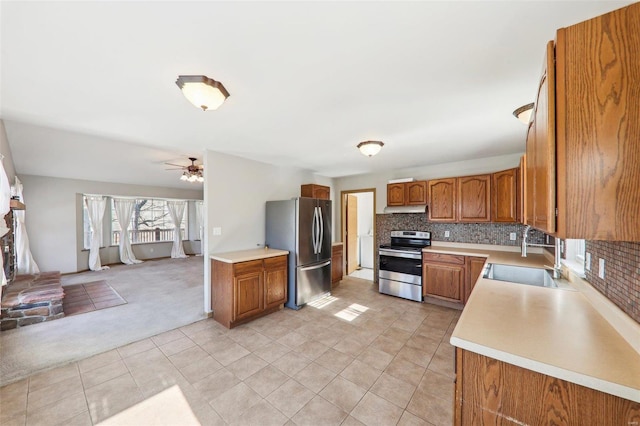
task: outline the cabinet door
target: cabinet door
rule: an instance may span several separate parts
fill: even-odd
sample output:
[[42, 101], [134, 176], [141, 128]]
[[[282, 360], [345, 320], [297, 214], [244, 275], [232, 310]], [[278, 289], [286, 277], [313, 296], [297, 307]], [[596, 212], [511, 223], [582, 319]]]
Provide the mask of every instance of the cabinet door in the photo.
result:
[[429, 199], [428, 208], [430, 221], [439, 222], [456, 222], [456, 178], [448, 178], [428, 181], [428, 190]]
[[423, 205], [427, 203], [427, 181], [418, 181], [416, 182], [410, 182], [405, 184], [406, 194], [406, 205]]
[[264, 281], [265, 285], [265, 310], [285, 303], [287, 299], [287, 267], [279, 269], [265, 271], [265, 277]]
[[459, 222], [490, 222], [491, 195], [490, 190], [491, 175], [479, 175], [476, 176], [457, 177], [458, 187], [457, 193], [458, 197], [458, 218]]
[[330, 199], [330, 188], [325, 186], [315, 185], [317, 186], [314, 186], [313, 194], [313, 198], [328, 200]]
[[473, 289], [483, 270], [486, 258], [480, 257], [466, 257], [466, 270], [467, 274], [465, 294], [464, 301], [466, 303]]
[[492, 200], [492, 222], [517, 222], [518, 218], [517, 203], [518, 205], [518, 182], [517, 177], [518, 173], [518, 169], [512, 169], [492, 174], [492, 186], [491, 190]]
[[401, 206], [405, 205], [405, 185], [402, 183], [395, 184], [387, 184], [387, 206]]
[[257, 271], [234, 277], [234, 311], [233, 320], [236, 321], [253, 316], [264, 310], [263, 296], [264, 292], [263, 287], [263, 271]]
[[343, 250], [342, 246], [333, 246], [332, 251], [332, 288], [343, 279]]
[[423, 264], [423, 293], [427, 296], [434, 296], [451, 300], [457, 302], [463, 302], [463, 294], [465, 270], [465, 266], [460, 266], [430, 263]]

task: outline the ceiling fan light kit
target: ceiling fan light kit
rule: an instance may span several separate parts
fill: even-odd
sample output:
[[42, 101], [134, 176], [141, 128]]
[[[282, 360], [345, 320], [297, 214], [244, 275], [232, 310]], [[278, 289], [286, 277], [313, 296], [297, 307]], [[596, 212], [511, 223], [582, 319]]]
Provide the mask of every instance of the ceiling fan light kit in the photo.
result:
[[190, 162], [191, 160], [191, 165], [187, 166], [183, 166], [176, 164], [168, 163], [164, 163], [169, 165], [178, 167], [184, 170], [180, 178], [181, 181], [189, 182], [193, 183], [197, 182], [200, 183], [204, 182], [203, 171], [204, 167], [201, 165], [194, 165], [197, 158], [193, 157], [189, 157]]
[[202, 75], [180, 75], [176, 81], [176, 83], [183, 93], [184, 96], [195, 106], [202, 109], [204, 111], [217, 109], [230, 95], [222, 83]]
[[363, 141], [357, 145], [357, 147], [363, 155], [371, 157], [379, 153], [381, 149], [384, 145], [384, 143], [380, 141]]
[[530, 103], [517, 108], [513, 113], [513, 114], [516, 118], [525, 124], [528, 124], [534, 107], [534, 103]]

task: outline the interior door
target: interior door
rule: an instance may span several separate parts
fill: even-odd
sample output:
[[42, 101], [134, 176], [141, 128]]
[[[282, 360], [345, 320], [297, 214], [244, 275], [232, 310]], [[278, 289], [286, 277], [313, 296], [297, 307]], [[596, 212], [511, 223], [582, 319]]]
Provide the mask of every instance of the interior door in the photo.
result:
[[347, 195], [347, 204], [346, 221], [347, 225], [346, 230], [346, 241], [347, 263], [347, 276], [357, 269], [359, 265], [357, 254], [358, 234], [358, 225], [357, 216], [358, 212], [357, 197], [353, 195]]

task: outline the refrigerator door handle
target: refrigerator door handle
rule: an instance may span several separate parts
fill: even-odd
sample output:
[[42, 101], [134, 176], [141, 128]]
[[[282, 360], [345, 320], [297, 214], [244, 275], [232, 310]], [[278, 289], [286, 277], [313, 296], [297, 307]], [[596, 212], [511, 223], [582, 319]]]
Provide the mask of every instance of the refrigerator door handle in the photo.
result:
[[316, 231], [316, 254], [320, 253], [321, 247], [321, 238], [320, 236], [322, 231], [321, 230], [322, 223], [321, 216], [321, 209], [318, 207], [316, 207], [317, 214], [316, 218], [317, 222]]
[[313, 216], [311, 234], [313, 245], [313, 253], [317, 255], [317, 207], [314, 207], [314, 212]]
[[322, 209], [321, 207], [318, 207], [320, 228], [318, 242], [318, 254], [322, 253], [322, 248], [324, 236], [324, 220], [323, 216]]
[[320, 264], [307, 267], [300, 268], [300, 271], [307, 271], [317, 269], [319, 269], [327, 266], [330, 265], [331, 261], [329, 260]]

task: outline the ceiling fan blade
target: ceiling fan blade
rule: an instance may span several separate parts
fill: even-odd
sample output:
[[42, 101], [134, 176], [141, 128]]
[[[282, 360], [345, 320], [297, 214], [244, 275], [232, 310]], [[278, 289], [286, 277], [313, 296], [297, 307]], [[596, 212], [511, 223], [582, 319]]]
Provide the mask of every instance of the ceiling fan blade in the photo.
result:
[[178, 168], [169, 168], [164, 170], [184, 170], [184, 168], [182, 167]]
[[164, 164], [172, 166], [179, 167], [185, 169], [186, 169], [187, 166], [180, 165], [172, 163], [164, 163]]

